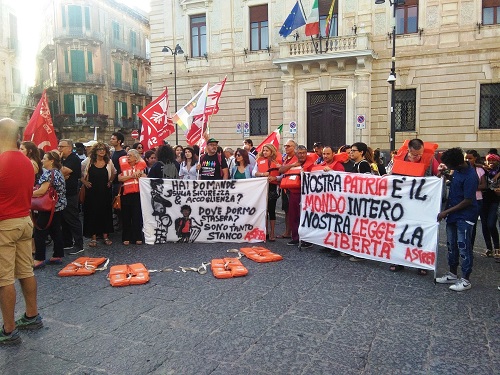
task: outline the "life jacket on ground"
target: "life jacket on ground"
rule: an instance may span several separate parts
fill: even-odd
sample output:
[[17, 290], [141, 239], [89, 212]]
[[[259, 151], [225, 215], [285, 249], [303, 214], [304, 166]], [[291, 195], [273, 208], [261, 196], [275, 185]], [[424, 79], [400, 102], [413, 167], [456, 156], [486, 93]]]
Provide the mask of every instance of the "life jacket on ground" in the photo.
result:
[[284, 258], [280, 255], [272, 252], [267, 248], [261, 247], [256, 246], [256, 247], [245, 248], [241, 248], [240, 251], [243, 254], [248, 258], [256, 262], [260, 263], [273, 262], [282, 260]]
[[[128, 162], [127, 156], [123, 156], [119, 158], [119, 163], [121, 170], [121, 174], [124, 176], [130, 176], [134, 173], [139, 171], [143, 171], [148, 165], [142, 160], [138, 162], [132, 167]], [[129, 179], [123, 182], [123, 195], [134, 193], [139, 193], [139, 181], [136, 177], [132, 179]]]
[[142, 263], [135, 263], [137, 264], [124, 265], [120, 265], [112, 266], [108, 275], [108, 277], [112, 286], [117, 287], [133, 285], [143, 284], [147, 283], [150, 279], [149, 272], [146, 268]]
[[[58, 275], [62, 277], [79, 276], [86, 276], [94, 274], [98, 270], [102, 270], [106, 269], [109, 259], [104, 257], [100, 258], [81, 257], [68, 264], [62, 269], [59, 271]], [[105, 262], [105, 266], [99, 268], [99, 266]]]
[[392, 174], [401, 175], [413, 176], [418, 177], [423, 177], [431, 165], [434, 157], [435, 152], [439, 146], [436, 143], [424, 142], [424, 152], [419, 162], [405, 161], [405, 158], [408, 153], [408, 148], [409, 140], [405, 140], [403, 144], [400, 148], [397, 153], [393, 158]]
[[[266, 158], [262, 157], [261, 157], [256, 160], [258, 171], [260, 173], [264, 173], [269, 172], [269, 176], [277, 177], [281, 174], [279, 174], [279, 169], [280, 165], [275, 161], [271, 161]], [[278, 181], [272, 181], [269, 183], [278, 184]]]
[[244, 276], [248, 274], [248, 270], [244, 267], [240, 260], [236, 258], [225, 258], [221, 259], [213, 259], [211, 262], [211, 267], [214, 277], [222, 279], [228, 278], [239, 277]]

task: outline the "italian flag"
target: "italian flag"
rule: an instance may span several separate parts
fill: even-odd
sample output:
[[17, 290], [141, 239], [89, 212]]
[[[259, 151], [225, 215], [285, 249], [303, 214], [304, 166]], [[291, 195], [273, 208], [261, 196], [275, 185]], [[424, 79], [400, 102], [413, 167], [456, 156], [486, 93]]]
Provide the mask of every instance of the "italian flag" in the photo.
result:
[[320, 33], [319, 22], [319, 17], [318, 0], [314, 0], [312, 8], [310, 13], [307, 19], [307, 22], [305, 28], [305, 35], [308, 36], [317, 35]]
[[274, 145], [278, 151], [279, 153], [280, 147], [280, 136], [282, 131], [283, 125], [282, 123], [277, 129], [273, 132], [262, 142], [256, 148], [259, 152], [261, 151], [263, 146], [266, 144], [270, 143]]

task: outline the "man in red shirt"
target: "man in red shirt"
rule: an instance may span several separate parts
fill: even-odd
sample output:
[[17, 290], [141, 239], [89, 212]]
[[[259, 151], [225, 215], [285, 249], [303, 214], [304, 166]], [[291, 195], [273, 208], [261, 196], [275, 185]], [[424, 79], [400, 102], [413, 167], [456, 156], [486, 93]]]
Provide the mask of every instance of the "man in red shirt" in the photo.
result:
[[[17, 143], [18, 127], [13, 120], [6, 118], [0, 120], [0, 305], [3, 321], [3, 327], [0, 331], [0, 345], [11, 345], [21, 343], [18, 329], [32, 330], [41, 328], [43, 324], [37, 308], [37, 284], [33, 273], [32, 244], [33, 225], [30, 216], [31, 200], [34, 183], [34, 171], [30, 160], [17, 149]], [[14, 316], [16, 299], [15, 278], [19, 279], [25, 301], [26, 309], [22, 317], [15, 321]]]

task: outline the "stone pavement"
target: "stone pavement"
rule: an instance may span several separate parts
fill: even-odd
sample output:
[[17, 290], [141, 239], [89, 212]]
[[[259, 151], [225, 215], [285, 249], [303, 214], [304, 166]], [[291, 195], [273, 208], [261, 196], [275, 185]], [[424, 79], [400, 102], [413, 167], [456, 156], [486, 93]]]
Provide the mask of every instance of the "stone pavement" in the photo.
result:
[[[106, 271], [88, 277], [58, 278], [57, 273], [62, 266], [48, 266], [36, 272], [39, 285], [39, 304], [45, 327], [38, 332], [22, 333], [23, 343], [15, 348], [0, 348], [0, 373], [7, 374], [350, 374], [500, 374], [500, 274], [500, 264], [478, 256], [485, 248], [479, 228], [471, 290], [459, 293], [448, 290], [447, 285], [434, 285], [432, 275], [418, 276], [414, 269], [391, 274], [387, 264], [368, 261], [353, 263], [344, 257], [329, 258], [316, 247], [300, 251], [281, 240], [266, 245], [285, 258], [281, 262], [261, 264], [242, 258], [250, 273], [245, 277], [223, 280], [214, 279], [210, 271], [206, 274], [169, 272], [152, 274], [149, 284], [114, 289], [106, 279]], [[116, 242], [110, 248], [102, 245], [86, 251], [86, 255], [111, 257], [111, 264], [142, 262], [150, 269], [184, 266], [198, 266], [203, 261], [234, 255], [224, 253], [239, 244], [174, 244], [150, 246], [122, 246], [117, 233], [110, 237]], [[444, 228], [441, 224], [438, 274], [447, 271]], [[15, 314], [24, 313], [24, 305], [20, 295]], [[281, 217], [277, 234], [284, 230]], [[65, 263], [76, 257], [68, 256]]]

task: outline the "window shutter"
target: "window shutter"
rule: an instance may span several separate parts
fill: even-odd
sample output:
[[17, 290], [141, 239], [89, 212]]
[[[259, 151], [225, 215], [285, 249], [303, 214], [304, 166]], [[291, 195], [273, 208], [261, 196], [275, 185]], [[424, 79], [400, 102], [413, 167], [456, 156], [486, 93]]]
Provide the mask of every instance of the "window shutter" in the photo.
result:
[[62, 5], [61, 8], [62, 27], [65, 28], [66, 26], [66, 10], [64, 5]]
[[261, 5], [250, 7], [250, 22], [260, 22], [267, 21], [268, 19], [268, 8], [267, 4], [263, 4], [265, 5]]
[[64, 97], [64, 113], [74, 115], [75, 113], [74, 99], [74, 95], [72, 94], [65, 94]]
[[85, 15], [85, 26], [86, 30], [90, 30], [90, 9], [89, 7], [85, 7], [84, 9]]
[[89, 74], [93, 74], [93, 66], [92, 55], [92, 51], [87, 51], [87, 62], [88, 70], [87, 70]]

